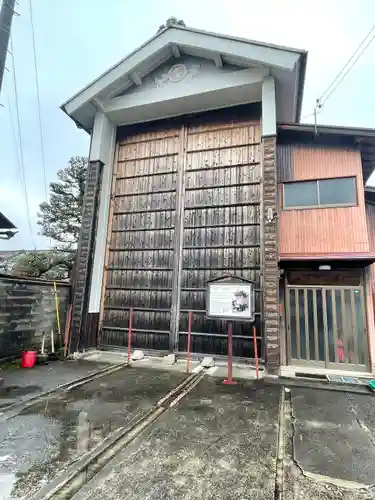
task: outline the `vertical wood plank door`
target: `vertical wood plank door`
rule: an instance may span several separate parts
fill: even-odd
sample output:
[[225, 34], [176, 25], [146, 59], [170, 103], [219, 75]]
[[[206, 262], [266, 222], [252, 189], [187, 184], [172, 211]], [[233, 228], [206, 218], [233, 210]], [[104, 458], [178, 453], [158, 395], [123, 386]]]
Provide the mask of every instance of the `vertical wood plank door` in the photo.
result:
[[367, 371], [369, 367], [367, 330], [365, 317], [364, 290], [362, 286], [345, 286], [340, 287], [326, 286], [297, 287], [288, 285], [286, 306], [288, 358], [289, 364], [362, 371]]
[[133, 309], [132, 347], [137, 348], [163, 350], [169, 349], [175, 244], [175, 234], [178, 176], [181, 135], [180, 128], [141, 134], [123, 139], [118, 146], [117, 170], [112, 195], [113, 206], [110, 227], [109, 243], [100, 342], [100, 346], [127, 346], [130, 306]]
[[[227, 338], [228, 326], [226, 321], [206, 319], [205, 289], [207, 281], [228, 274], [237, 275], [254, 281], [256, 290], [256, 312], [258, 337], [262, 335], [260, 321], [261, 302], [260, 291], [260, 184], [261, 178], [260, 153], [260, 123], [250, 122], [229, 122], [187, 127], [184, 169], [182, 211], [182, 251], [180, 285], [180, 305], [178, 349], [183, 352], [187, 350], [188, 310], [193, 312], [191, 348], [193, 352], [227, 355]], [[253, 358], [252, 325], [245, 322], [235, 322], [233, 326], [233, 352], [235, 356]], [[262, 344], [259, 339], [258, 352], [262, 355]]]
[[[229, 274], [252, 280], [255, 286], [258, 353], [262, 356], [261, 305], [261, 251], [260, 205], [261, 201], [260, 128], [257, 122], [242, 121], [199, 125], [184, 125], [177, 129], [131, 136], [119, 143], [117, 169], [112, 193], [113, 203], [110, 230], [100, 340], [100, 346], [126, 347], [130, 307], [133, 308], [133, 348], [186, 352], [187, 347], [187, 321], [189, 309], [193, 313], [191, 352], [227, 355], [227, 322], [206, 319], [205, 286], [210, 279]], [[252, 325], [245, 322], [235, 322], [233, 330], [233, 351], [235, 356], [254, 358]]]

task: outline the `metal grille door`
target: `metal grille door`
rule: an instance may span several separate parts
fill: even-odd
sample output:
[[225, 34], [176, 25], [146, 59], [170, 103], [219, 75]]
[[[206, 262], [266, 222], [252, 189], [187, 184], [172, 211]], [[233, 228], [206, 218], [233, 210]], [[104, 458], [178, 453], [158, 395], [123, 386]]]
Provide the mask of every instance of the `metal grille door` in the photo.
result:
[[363, 287], [303, 287], [287, 286], [286, 301], [287, 345], [288, 363], [296, 364], [358, 370], [368, 370], [368, 358], [364, 295]]

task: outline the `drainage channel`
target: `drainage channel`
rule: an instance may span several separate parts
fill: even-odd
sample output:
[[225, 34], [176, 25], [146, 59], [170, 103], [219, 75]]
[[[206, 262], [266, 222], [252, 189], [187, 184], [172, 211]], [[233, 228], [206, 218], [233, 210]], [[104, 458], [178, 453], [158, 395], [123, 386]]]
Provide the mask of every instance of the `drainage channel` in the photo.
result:
[[287, 399], [286, 396], [290, 396], [290, 390], [283, 387], [282, 386], [281, 391], [279, 405], [278, 439], [277, 444], [276, 462], [275, 485], [274, 496], [274, 500], [283, 500], [284, 484], [284, 463], [285, 441], [285, 421], [286, 403]]
[[60, 385], [53, 389], [40, 393], [33, 397], [9, 405], [2, 408], [0, 414], [0, 422], [3, 422], [13, 418], [18, 415], [24, 410], [44, 401], [54, 395], [57, 395], [63, 392], [68, 392], [73, 389], [84, 385], [85, 384], [97, 379], [115, 372], [129, 366], [127, 362], [109, 366], [91, 373], [67, 383]]
[[161, 399], [142, 417], [133, 421], [125, 427], [121, 427], [111, 434], [98, 446], [69, 467], [65, 472], [58, 476], [32, 496], [30, 500], [69, 500], [80, 488], [94, 477], [117, 453], [128, 445], [145, 430], [151, 426], [160, 416], [170, 408], [172, 408], [196, 386], [205, 376], [206, 370], [202, 369], [199, 373], [194, 373], [173, 389], [165, 396]]

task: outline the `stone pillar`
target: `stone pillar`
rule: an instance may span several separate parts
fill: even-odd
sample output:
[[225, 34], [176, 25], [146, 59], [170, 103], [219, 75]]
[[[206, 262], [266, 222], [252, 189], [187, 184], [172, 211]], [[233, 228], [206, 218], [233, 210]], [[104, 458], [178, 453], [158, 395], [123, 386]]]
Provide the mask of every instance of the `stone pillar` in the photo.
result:
[[69, 344], [69, 352], [72, 353], [78, 351], [82, 344], [81, 340], [82, 329], [86, 322], [86, 316], [91, 279], [92, 270], [93, 252], [95, 241], [100, 189], [103, 163], [100, 161], [90, 161], [88, 165], [85, 193], [83, 202], [82, 221], [75, 265], [73, 281], [73, 302], [72, 315]]
[[278, 258], [277, 187], [276, 158], [276, 136], [262, 137], [262, 160], [263, 180], [262, 187], [263, 191], [262, 206], [263, 228], [263, 250], [262, 261], [263, 283], [263, 316], [266, 365], [269, 374], [278, 374], [280, 365], [280, 336], [279, 313], [279, 300], [278, 293], [279, 281]]

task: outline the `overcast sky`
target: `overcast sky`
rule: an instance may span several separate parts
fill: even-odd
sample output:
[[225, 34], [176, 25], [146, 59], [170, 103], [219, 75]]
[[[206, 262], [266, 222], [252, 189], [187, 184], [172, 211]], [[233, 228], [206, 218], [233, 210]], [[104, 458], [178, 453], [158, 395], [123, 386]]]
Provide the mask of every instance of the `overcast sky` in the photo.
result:
[[[264, 0], [260, 2], [245, 0], [207, 0], [203, 2], [170, 0], [33, 0], [35, 33], [36, 38], [46, 165], [48, 181], [55, 180], [57, 170], [66, 166], [69, 156], [88, 154], [89, 140], [87, 134], [77, 129], [75, 125], [59, 108], [61, 103], [154, 34], [168, 17], [174, 16], [184, 20], [187, 26], [309, 50], [302, 117], [308, 115], [313, 111], [315, 100], [324, 91], [375, 22], [375, 0], [314, 0]], [[39, 138], [30, 18], [27, 0], [19, 0], [18, 11], [20, 16], [14, 18], [13, 37], [21, 126], [28, 193], [33, 224], [34, 239], [38, 248], [48, 247], [48, 241], [37, 235], [36, 215], [39, 203], [45, 200]], [[15, 120], [14, 94], [10, 72], [7, 72], [0, 101], [5, 107], [0, 107], [0, 210], [19, 227], [19, 234], [9, 241], [0, 241], [0, 250], [27, 248], [33, 248], [33, 240], [29, 231], [10, 119], [8, 100]], [[375, 40], [327, 103], [319, 118], [320, 123], [375, 128]], [[11, 69], [11, 57], [6, 64]]]

